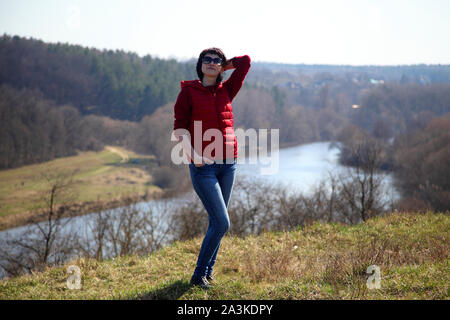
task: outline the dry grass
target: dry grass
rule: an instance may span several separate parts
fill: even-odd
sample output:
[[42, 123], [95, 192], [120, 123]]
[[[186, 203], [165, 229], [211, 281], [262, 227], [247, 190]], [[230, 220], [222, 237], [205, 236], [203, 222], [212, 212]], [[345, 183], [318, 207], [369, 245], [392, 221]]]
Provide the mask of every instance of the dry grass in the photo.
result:
[[[450, 239], [450, 219], [448, 214], [397, 214], [384, 217], [372, 218], [363, 224], [355, 226], [315, 223], [300, 230], [289, 232], [271, 232], [244, 238], [225, 236], [216, 265], [215, 275], [218, 283], [215, 288], [206, 291], [188, 286], [202, 239], [198, 238], [183, 242], [177, 242], [149, 256], [135, 257], [124, 257], [102, 262], [80, 259], [58, 268], [52, 268], [35, 275], [0, 281], [0, 299], [126, 299], [130, 298], [145, 299], [449, 299], [450, 267], [449, 257]], [[67, 274], [66, 269], [69, 264], [77, 264], [82, 272], [82, 290], [69, 290], [66, 285]], [[366, 283], [369, 276], [366, 272], [369, 265], [378, 265], [381, 271], [381, 289], [368, 289]]]

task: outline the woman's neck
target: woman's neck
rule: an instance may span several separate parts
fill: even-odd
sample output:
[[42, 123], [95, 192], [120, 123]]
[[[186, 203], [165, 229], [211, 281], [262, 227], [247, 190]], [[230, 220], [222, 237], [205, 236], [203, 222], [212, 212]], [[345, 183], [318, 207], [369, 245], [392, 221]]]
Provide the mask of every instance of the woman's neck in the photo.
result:
[[216, 81], [217, 77], [209, 77], [205, 75], [204, 76], [202, 82], [203, 86], [208, 86], [215, 85], [216, 83]]

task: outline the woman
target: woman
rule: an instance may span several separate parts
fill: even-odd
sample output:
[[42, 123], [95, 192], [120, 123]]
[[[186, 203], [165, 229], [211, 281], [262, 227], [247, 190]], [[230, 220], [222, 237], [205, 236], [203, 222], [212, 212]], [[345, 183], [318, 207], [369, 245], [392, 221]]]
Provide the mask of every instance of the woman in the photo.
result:
[[[219, 48], [210, 48], [202, 51], [199, 56], [196, 68], [199, 80], [181, 81], [181, 89], [174, 107], [174, 133], [180, 142], [183, 136], [176, 132], [177, 129], [187, 129], [189, 133], [184, 141], [183, 150], [190, 162], [189, 166], [192, 183], [195, 191], [202, 202], [209, 216], [209, 225], [200, 250], [196, 267], [191, 279], [191, 285], [197, 285], [208, 290], [213, 279], [212, 273], [222, 238], [227, 231], [230, 225], [227, 209], [234, 181], [237, 157], [237, 142], [233, 127], [233, 116], [231, 102], [239, 91], [249, 70], [251, 61], [249, 55], [238, 56], [228, 60]], [[222, 73], [230, 69], [235, 69], [229, 79], [223, 82]], [[208, 138], [208, 130], [216, 133], [214, 139]], [[217, 148], [212, 149], [207, 146], [213, 143]]]

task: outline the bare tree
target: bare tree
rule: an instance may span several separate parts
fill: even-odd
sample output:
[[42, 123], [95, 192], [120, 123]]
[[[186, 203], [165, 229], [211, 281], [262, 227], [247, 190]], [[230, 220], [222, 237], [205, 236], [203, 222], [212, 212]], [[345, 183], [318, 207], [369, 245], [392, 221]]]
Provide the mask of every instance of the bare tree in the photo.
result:
[[208, 222], [207, 216], [203, 205], [199, 198], [193, 195], [191, 199], [187, 200], [182, 204], [176, 208], [175, 208], [171, 223], [171, 231], [175, 239], [180, 240], [185, 240], [190, 239], [194, 237], [202, 235], [206, 231]]
[[283, 229], [287, 229], [288, 230], [302, 224], [304, 216], [303, 213], [302, 200], [300, 195], [294, 196], [289, 196], [287, 188], [279, 187], [277, 194], [278, 213], [278, 217], [277, 217], [279, 221], [278, 225]]
[[274, 229], [273, 223], [275, 223], [277, 214], [276, 204], [279, 185], [272, 184], [262, 179], [252, 178], [248, 176], [241, 175], [234, 185], [233, 190], [234, 195], [230, 201], [228, 211], [230, 219], [230, 228], [229, 233], [240, 236], [244, 236], [250, 234], [259, 234], [268, 229]]
[[351, 149], [352, 157], [357, 164], [353, 167], [347, 167], [344, 172], [336, 173], [329, 173], [330, 179], [337, 193], [337, 197], [334, 205], [341, 216], [350, 223], [355, 223], [367, 220], [369, 217], [383, 213], [388, 203], [386, 195], [386, 186], [385, 182], [386, 176], [380, 168], [384, 158], [383, 150], [379, 143], [369, 140], [364, 140], [355, 144]]
[[14, 235], [0, 239], [3, 243], [0, 247], [0, 266], [10, 275], [16, 276], [25, 272], [31, 272], [34, 270], [41, 270], [48, 265], [56, 265], [61, 263], [69, 257], [74, 254], [73, 247], [73, 242], [76, 235], [66, 233], [62, 235], [62, 230], [70, 220], [70, 215], [65, 215], [68, 202], [72, 202], [74, 197], [73, 188], [74, 183], [73, 178], [74, 172], [52, 173], [47, 172], [43, 174], [47, 186], [42, 193], [41, 199], [43, 206], [38, 214], [31, 220], [29, 225], [14, 230]]

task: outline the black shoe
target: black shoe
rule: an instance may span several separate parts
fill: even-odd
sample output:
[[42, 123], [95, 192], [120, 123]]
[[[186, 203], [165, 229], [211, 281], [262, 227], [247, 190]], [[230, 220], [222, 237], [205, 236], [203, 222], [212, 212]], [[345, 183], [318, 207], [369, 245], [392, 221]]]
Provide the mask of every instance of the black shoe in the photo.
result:
[[192, 276], [191, 281], [190, 279], [190, 284], [194, 286], [199, 286], [199, 287], [207, 290], [211, 287], [205, 276], [201, 277]]
[[213, 285], [215, 281], [215, 279], [212, 275], [208, 275], [207, 274], [206, 279], [210, 285]]

